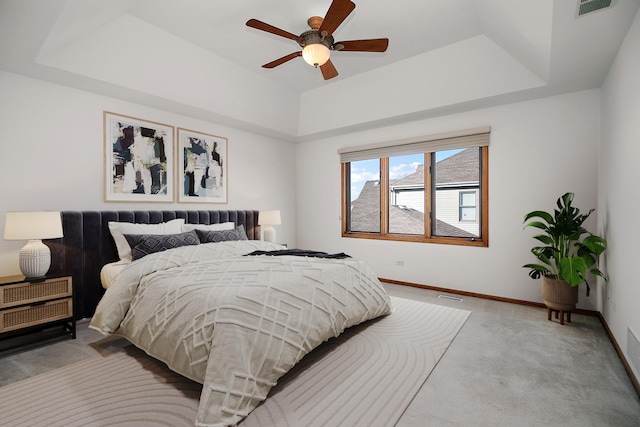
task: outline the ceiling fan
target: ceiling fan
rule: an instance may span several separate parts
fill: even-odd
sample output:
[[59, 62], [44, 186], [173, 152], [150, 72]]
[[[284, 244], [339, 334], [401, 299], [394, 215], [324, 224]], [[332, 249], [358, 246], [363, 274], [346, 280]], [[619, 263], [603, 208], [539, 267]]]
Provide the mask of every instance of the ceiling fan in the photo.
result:
[[311, 29], [297, 35], [283, 30], [255, 19], [250, 19], [246, 24], [247, 26], [296, 41], [303, 49], [285, 56], [263, 65], [262, 68], [273, 68], [300, 56], [312, 66], [319, 67], [325, 80], [336, 77], [338, 73], [330, 59], [331, 51], [372, 52], [385, 52], [389, 42], [387, 38], [345, 41], [335, 42], [333, 33], [355, 8], [355, 4], [349, 0], [333, 0], [324, 18], [317, 16], [310, 17], [307, 22]]

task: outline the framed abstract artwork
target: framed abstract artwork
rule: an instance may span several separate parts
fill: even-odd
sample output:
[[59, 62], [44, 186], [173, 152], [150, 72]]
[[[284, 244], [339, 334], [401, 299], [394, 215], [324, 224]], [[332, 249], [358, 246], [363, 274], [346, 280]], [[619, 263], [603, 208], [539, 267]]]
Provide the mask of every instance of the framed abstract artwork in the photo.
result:
[[228, 139], [224, 137], [178, 128], [177, 133], [178, 137], [178, 202], [221, 203], [226, 203], [228, 191], [227, 179]]
[[127, 116], [119, 115], [104, 111], [105, 177], [105, 201], [156, 202], [174, 202], [174, 127], [163, 124]]

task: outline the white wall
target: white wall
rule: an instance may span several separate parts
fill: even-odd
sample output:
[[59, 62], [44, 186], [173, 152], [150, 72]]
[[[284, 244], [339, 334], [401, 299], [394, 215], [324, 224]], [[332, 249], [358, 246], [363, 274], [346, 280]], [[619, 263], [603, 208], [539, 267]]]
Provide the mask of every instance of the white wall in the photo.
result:
[[[177, 37], [164, 29], [146, 22], [129, 14], [124, 14], [71, 42], [67, 40], [61, 43], [45, 44], [38, 54], [37, 63], [89, 77], [133, 91], [150, 94], [169, 102], [188, 106], [206, 114], [213, 114], [270, 131], [288, 135], [296, 134], [299, 105], [299, 95], [290, 89], [274, 82], [255, 70], [248, 70], [204, 49]], [[61, 15], [60, 21], [52, 31], [53, 36], [68, 31], [65, 18], [72, 19], [66, 15], [75, 13], [75, 8], [71, 4]], [[135, 48], [131, 49], [131, 40], [135, 40]], [[104, 4], [97, 6], [115, 10]]]
[[[640, 200], [636, 189], [638, 182], [638, 162], [640, 152], [640, 64], [640, 11], [636, 16], [631, 28], [607, 76], [602, 88], [602, 126], [601, 173], [598, 206], [603, 215], [598, 226], [603, 230], [610, 245], [606, 259], [609, 281], [604, 288], [604, 303], [602, 309], [605, 319], [620, 346], [625, 353], [627, 360], [631, 360], [627, 351], [627, 326], [640, 338], [640, 311], [637, 306], [640, 299], [640, 286], [636, 264], [639, 254], [640, 230], [637, 225], [637, 213], [640, 209]], [[640, 378], [640, 360], [636, 360], [636, 376]]]
[[[539, 283], [529, 278], [522, 264], [535, 261], [529, 251], [534, 243], [532, 230], [523, 231], [522, 220], [525, 213], [535, 209], [552, 210], [558, 197], [569, 190], [576, 193], [575, 205], [584, 209], [596, 208], [598, 154], [600, 127], [600, 90], [587, 91], [435, 118], [376, 130], [309, 142], [297, 146], [298, 193], [297, 202], [298, 226], [298, 243], [301, 247], [330, 251], [342, 251], [368, 261], [380, 277], [510, 298], [541, 302]], [[489, 248], [342, 238], [340, 228], [340, 166], [337, 148], [471, 128], [488, 125], [492, 128], [489, 152]], [[596, 310], [597, 297], [585, 298], [582, 285], [579, 307]], [[597, 223], [594, 217], [586, 226], [595, 227]], [[404, 267], [395, 266], [398, 259], [404, 261]]]
[[[295, 159], [295, 149], [291, 143], [172, 113], [0, 71], [0, 128], [4, 130], [0, 136], [0, 221], [3, 232], [6, 210], [144, 210], [203, 209], [207, 210], [244, 209], [281, 209], [283, 225], [276, 226], [279, 240], [291, 243], [295, 242], [295, 170], [292, 165]], [[127, 203], [104, 202], [103, 110], [228, 137], [228, 204]], [[0, 240], [0, 275], [20, 274], [17, 262], [18, 252], [25, 242]]]
[[486, 36], [480, 35], [436, 50], [414, 56], [398, 62], [360, 74], [355, 78], [349, 78], [302, 93], [300, 102], [299, 136], [311, 136], [316, 133], [333, 131], [375, 122], [383, 122], [422, 111], [454, 105], [485, 98], [543, 86], [547, 84]]

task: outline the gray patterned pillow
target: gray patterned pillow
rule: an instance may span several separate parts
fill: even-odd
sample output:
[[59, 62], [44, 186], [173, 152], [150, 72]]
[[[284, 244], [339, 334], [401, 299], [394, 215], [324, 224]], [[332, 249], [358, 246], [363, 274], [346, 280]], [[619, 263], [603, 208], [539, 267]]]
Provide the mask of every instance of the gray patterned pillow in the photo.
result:
[[223, 230], [219, 231], [205, 230], [196, 229], [196, 231], [201, 243], [207, 243], [227, 241], [240, 240], [248, 240], [245, 230], [243, 225], [241, 224], [233, 230]]
[[193, 245], [198, 245], [200, 241], [196, 232], [192, 230], [188, 232], [176, 234], [156, 235], [151, 234], [131, 235], [124, 235], [131, 248], [132, 256], [132, 260], [139, 259], [150, 254], [184, 246]]

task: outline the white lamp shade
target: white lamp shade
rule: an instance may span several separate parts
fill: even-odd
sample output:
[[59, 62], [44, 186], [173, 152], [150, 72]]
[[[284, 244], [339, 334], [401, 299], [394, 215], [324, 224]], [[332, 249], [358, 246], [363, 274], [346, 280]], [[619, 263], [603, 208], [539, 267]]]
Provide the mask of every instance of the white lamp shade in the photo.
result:
[[271, 210], [267, 211], [259, 211], [258, 225], [277, 225], [281, 224], [281, 216], [279, 210]]
[[60, 212], [7, 212], [6, 216], [4, 236], [4, 240], [23, 240], [46, 239], [58, 238], [63, 237], [62, 226]]
[[308, 64], [316, 67], [324, 65], [328, 61], [330, 57], [330, 50], [323, 44], [317, 43], [313, 43], [308, 45], [303, 48], [302, 54], [303, 58]]
[[20, 268], [25, 277], [30, 278], [45, 276], [49, 269], [51, 263], [50, 248], [43, 243], [40, 239], [47, 239], [63, 237], [62, 225], [61, 221], [60, 212], [7, 212], [5, 224], [4, 240], [28, 240], [28, 243], [20, 250], [19, 261]]

